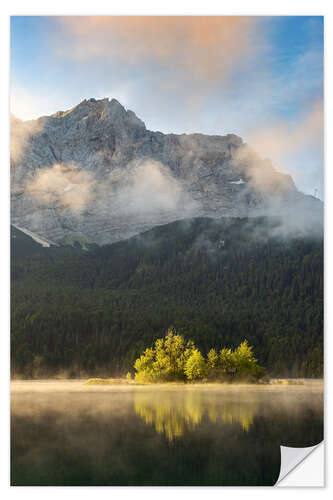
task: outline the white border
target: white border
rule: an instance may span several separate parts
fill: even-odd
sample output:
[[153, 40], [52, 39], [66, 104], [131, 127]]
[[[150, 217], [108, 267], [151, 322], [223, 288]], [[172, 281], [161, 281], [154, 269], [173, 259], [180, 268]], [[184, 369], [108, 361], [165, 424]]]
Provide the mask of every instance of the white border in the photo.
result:
[[[331, 480], [326, 477], [327, 488], [323, 489], [300, 488], [296, 490], [284, 488], [232, 488], [232, 492], [228, 490], [214, 487], [206, 488], [109, 488], [99, 487], [95, 488], [57, 487], [40, 488], [34, 487], [9, 488], [9, 365], [8, 361], [9, 345], [9, 299], [9, 178], [8, 159], [9, 129], [8, 122], [9, 100], [9, 15], [143, 15], [312, 15], [325, 15], [326, 58], [325, 65], [325, 81], [326, 137], [326, 169], [325, 173], [326, 187], [326, 204], [325, 301], [326, 329], [325, 334], [326, 388], [329, 393], [327, 380], [329, 372], [328, 352], [332, 343], [329, 339], [328, 304], [333, 304], [331, 289], [328, 278], [332, 278], [332, 235], [327, 222], [332, 220], [332, 204], [329, 199], [332, 189], [331, 158], [332, 160], [329, 122], [330, 100], [329, 88], [332, 84], [331, 72], [332, 30], [330, 0], [281, 0], [277, 3], [257, 0], [224, 2], [207, 0], [199, 2], [194, 0], [189, 1], [173, 0], [157, 2], [150, 0], [112, 2], [97, 0], [87, 3], [64, 0], [49, 3], [39, 0], [20, 1], [16, 0], [8, 1], [4, 0], [1, 5], [0, 29], [1, 71], [1, 126], [0, 199], [1, 207], [0, 228], [2, 239], [0, 247], [2, 268], [1, 279], [1, 317], [2, 321], [0, 354], [1, 382], [1, 452], [0, 483], [1, 495], [3, 499], [21, 496], [25, 498], [44, 498], [46, 494], [48, 499], [69, 498], [90, 499], [92, 495], [120, 498], [132, 497], [136, 500], [158, 498], [168, 500], [170, 496], [179, 495], [192, 500], [201, 499], [203, 495], [208, 495], [212, 498], [219, 498], [223, 495], [245, 494], [248, 500], [267, 498], [267, 494], [276, 495], [282, 494], [286, 499], [301, 495], [303, 499], [329, 494]], [[326, 446], [326, 472], [332, 464], [329, 447]], [[328, 423], [330, 400], [326, 395], [326, 423]], [[326, 425], [325, 434], [326, 443], [330, 431]]]

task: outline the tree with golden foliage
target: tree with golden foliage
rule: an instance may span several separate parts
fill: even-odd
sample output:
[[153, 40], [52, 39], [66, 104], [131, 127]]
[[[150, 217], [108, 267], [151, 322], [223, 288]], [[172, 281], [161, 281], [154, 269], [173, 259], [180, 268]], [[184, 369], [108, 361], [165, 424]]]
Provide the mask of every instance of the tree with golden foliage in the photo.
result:
[[191, 341], [186, 342], [182, 336], [176, 334], [174, 329], [170, 328], [165, 337], [156, 340], [154, 348], [147, 348], [144, 353], [135, 361], [134, 366], [136, 371], [135, 380], [139, 382], [151, 382], [164, 381], [185, 380], [185, 365], [195, 349], [194, 343]]
[[264, 375], [264, 371], [258, 364], [254, 356], [252, 346], [245, 340], [234, 350], [224, 347], [218, 354], [214, 348], [208, 351], [207, 361], [191, 340], [187, 341], [171, 327], [164, 338], [157, 339], [153, 347], [147, 348], [141, 356], [134, 363], [136, 382], [146, 383], [177, 381], [198, 381], [207, 378], [214, 380], [246, 379], [251, 380], [257, 379]]

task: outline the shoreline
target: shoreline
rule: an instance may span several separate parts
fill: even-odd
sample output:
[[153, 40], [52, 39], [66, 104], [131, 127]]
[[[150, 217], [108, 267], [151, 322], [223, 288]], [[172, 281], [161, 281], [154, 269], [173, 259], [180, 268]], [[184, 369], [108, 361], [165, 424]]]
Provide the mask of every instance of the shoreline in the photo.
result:
[[58, 377], [28, 378], [16, 377], [10, 377], [10, 383], [17, 382], [71, 382], [80, 381], [86, 383], [90, 382], [92, 386], [96, 380], [96, 385], [101, 384], [110, 385], [114, 384], [125, 385], [149, 385], [153, 386], [160, 385], [231, 385], [241, 384], [246, 385], [268, 385], [281, 382], [290, 382], [290, 384], [301, 382], [307, 383], [316, 382], [324, 382], [324, 378], [286, 377], [275, 377], [269, 378], [268, 382], [263, 382], [229, 381], [222, 382], [220, 381], [197, 381], [193, 382], [189, 381], [149, 382], [145, 383], [137, 382], [133, 379], [129, 380], [125, 378], [101, 377], [76, 377], [74, 378]]
[[29, 393], [71, 393], [112, 392], [159, 391], [206, 391], [236, 392], [239, 391], [258, 392], [301, 391], [324, 391], [324, 379], [305, 379], [303, 383], [282, 384], [278, 383], [257, 384], [253, 383], [248, 384], [244, 383], [176, 383], [140, 384], [133, 382], [118, 383], [114, 382], [94, 384], [87, 384], [88, 379], [64, 379], [20, 380], [16, 379], [11, 381], [10, 386], [11, 395]]

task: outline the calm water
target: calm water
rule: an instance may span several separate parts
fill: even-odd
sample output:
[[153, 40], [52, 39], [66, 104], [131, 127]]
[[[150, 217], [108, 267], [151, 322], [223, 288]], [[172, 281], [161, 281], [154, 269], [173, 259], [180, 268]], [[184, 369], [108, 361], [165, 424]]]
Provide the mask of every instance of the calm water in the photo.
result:
[[298, 447], [315, 445], [323, 439], [323, 395], [321, 382], [314, 382], [301, 386], [238, 386], [85, 386], [82, 381], [13, 381], [12, 386], [12, 455], [11, 482], [15, 485], [273, 485], [279, 476], [280, 464], [280, 445]]

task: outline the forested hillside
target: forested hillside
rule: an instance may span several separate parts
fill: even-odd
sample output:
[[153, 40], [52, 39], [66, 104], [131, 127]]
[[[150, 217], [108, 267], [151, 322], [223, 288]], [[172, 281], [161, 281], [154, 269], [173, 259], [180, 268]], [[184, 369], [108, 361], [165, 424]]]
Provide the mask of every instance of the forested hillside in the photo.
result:
[[171, 326], [188, 340], [192, 339], [205, 355], [211, 347], [219, 349], [223, 346], [234, 348], [245, 339], [254, 347], [255, 356], [271, 375], [315, 377], [322, 376], [323, 358], [323, 240], [307, 236], [283, 237], [276, 228], [278, 221], [274, 219], [218, 219], [198, 218], [160, 226], [128, 240], [87, 250], [68, 247], [49, 248], [37, 253], [12, 252], [12, 331], [11, 354], [13, 375], [29, 377], [54, 375], [63, 372], [66, 376], [103, 375], [122, 375], [132, 368], [135, 358]]

